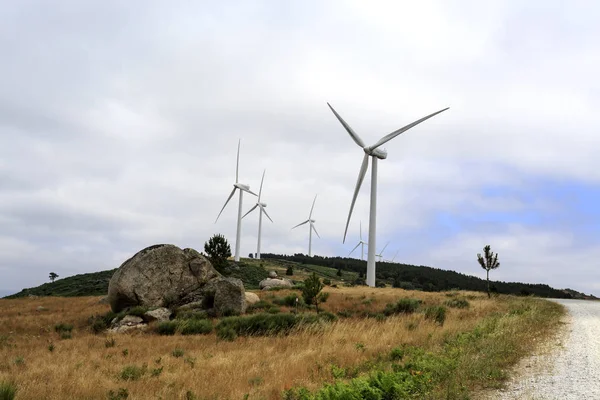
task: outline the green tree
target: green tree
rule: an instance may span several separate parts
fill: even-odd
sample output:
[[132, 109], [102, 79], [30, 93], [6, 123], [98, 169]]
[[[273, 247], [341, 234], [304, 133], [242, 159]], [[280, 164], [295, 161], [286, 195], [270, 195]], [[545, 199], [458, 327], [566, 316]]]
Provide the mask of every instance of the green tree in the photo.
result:
[[338, 267], [336, 275], [339, 277], [343, 276], [342, 275], [342, 270], [343, 269], [339, 268]]
[[49, 280], [50, 278], [51, 282], [54, 282], [55, 279], [59, 277], [59, 275], [54, 272], [50, 272], [49, 276]]
[[293, 268], [292, 266], [288, 266], [288, 268], [286, 270], [286, 275], [290, 276], [294, 274]]
[[208, 240], [204, 245], [204, 249], [214, 267], [219, 271], [222, 271], [227, 264], [227, 258], [231, 256], [231, 250], [230, 246], [224, 236], [220, 234], [216, 234]]
[[491, 251], [491, 246], [487, 244], [484, 248], [484, 257], [479, 252], [477, 255], [478, 261], [481, 267], [486, 270], [487, 274], [487, 291], [488, 297], [491, 297], [490, 291], [489, 278], [489, 271], [497, 268], [501, 265], [498, 261], [498, 254]]
[[315, 305], [317, 313], [319, 312], [318, 305], [322, 300], [322, 295], [321, 291], [324, 286], [317, 274], [313, 272], [311, 276], [304, 280], [304, 286], [302, 290], [302, 295], [305, 303], [310, 305], [313, 304]]

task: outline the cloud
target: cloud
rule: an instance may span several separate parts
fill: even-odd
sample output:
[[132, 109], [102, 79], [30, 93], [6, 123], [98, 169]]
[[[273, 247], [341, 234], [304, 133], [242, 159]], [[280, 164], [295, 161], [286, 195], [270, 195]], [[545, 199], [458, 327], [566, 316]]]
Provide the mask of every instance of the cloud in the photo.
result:
[[[368, 176], [359, 195], [345, 245], [341, 241], [362, 154], [326, 106], [329, 101], [367, 143], [434, 111], [450, 105], [450, 109], [384, 145], [390, 156], [379, 164], [378, 243], [400, 250], [398, 260], [455, 269], [468, 265], [487, 237], [509, 263], [501, 272], [509, 280], [535, 279], [543, 265], [525, 262], [528, 246], [554, 256], [543, 257], [545, 276], [560, 275], [572, 256], [582, 267], [566, 281], [575, 288], [593, 288], [587, 269], [597, 249], [592, 228], [567, 218], [578, 210], [562, 196], [580, 184], [576, 199], [585, 199], [598, 187], [600, 166], [597, 156], [600, 88], [595, 78], [600, 62], [595, 43], [599, 7], [588, 2], [441, 2], [337, 2], [192, 4], [184, 2], [76, 2], [64, 0], [50, 7], [37, 1], [10, 3], [0, 19], [0, 47], [4, 61], [0, 66], [0, 248], [1, 289], [15, 290], [44, 282], [50, 269], [62, 275], [116, 267], [137, 250], [160, 241], [200, 249], [211, 234], [221, 232], [234, 242], [236, 205], [232, 200], [217, 223], [215, 219], [234, 183], [236, 144], [241, 137], [240, 180], [257, 190], [265, 168], [264, 200], [274, 221], [263, 225], [263, 252], [307, 252], [307, 231], [290, 228], [307, 218], [314, 195], [318, 194], [314, 217], [321, 237], [312, 242], [317, 255], [346, 255], [356, 242], [359, 220], [368, 225]], [[255, 251], [256, 215], [244, 219], [242, 255]], [[477, 223], [494, 215], [498, 223]], [[255, 200], [246, 195], [244, 210]], [[568, 246], [557, 251], [557, 241]], [[588, 222], [598, 222], [594, 213]]]

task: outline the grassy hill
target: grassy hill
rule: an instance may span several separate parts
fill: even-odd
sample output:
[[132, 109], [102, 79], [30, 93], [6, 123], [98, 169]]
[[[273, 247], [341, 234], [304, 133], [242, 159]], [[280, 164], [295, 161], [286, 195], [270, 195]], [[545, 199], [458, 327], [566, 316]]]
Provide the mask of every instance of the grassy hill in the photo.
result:
[[[248, 290], [257, 290], [259, 282], [268, 276], [268, 271], [275, 270], [281, 276], [285, 276], [293, 281], [301, 281], [314, 272], [324, 279], [329, 279], [332, 284], [343, 285], [363, 284], [366, 270], [366, 262], [361, 260], [336, 257], [331, 258], [318, 256], [310, 257], [300, 254], [291, 256], [270, 254], [264, 254], [261, 260], [249, 259], [242, 259], [239, 265], [231, 264], [225, 275], [241, 279]], [[456, 289], [478, 291], [486, 291], [486, 280], [452, 271], [422, 266], [383, 262], [377, 264], [377, 276], [378, 284], [392, 286], [410, 290], [419, 290], [432, 292]], [[24, 289], [5, 298], [18, 298], [30, 295], [45, 296], [61, 296], [65, 297], [105, 295], [108, 290], [108, 283], [116, 269], [77, 275], [57, 280], [53, 283], [47, 283], [37, 287]], [[596, 298], [570, 289], [560, 290], [541, 284], [529, 284], [514, 282], [491, 281], [494, 290], [503, 294], [532, 295], [555, 298]], [[286, 272], [290, 266], [294, 274], [286, 276]]]

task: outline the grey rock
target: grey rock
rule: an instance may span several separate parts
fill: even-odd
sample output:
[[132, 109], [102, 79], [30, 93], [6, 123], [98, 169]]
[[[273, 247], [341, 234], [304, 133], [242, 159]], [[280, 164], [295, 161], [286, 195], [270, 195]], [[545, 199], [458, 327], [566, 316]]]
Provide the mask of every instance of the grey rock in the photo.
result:
[[138, 324], [134, 325], [120, 325], [115, 327], [108, 330], [109, 333], [125, 333], [135, 331], [146, 331], [147, 327], [147, 324]]
[[277, 278], [278, 275], [277, 272], [272, 270], [272, 271], [269, 272], [269, 278]]
[[47, 308], [42, 306], [38, 306], [36, 310], [39, 312], [40, 311], [44, 311], [48, 310]]
[[263, 280], [259, 283], [259, 287], [263, 290], [268, 290], [274, 287], [293, 287], [293, 285], [291, 281], [287, 279], [283, 278], [274, 279], [270, 278], [268, 278]]
[[118, 325], [129, 325], [129, 326], [143, 323], [143, 319], [141, 317], [129, 315], [124, 316], [118, 323]]
[[257, 294], [250, 292], [245, 292], [245, 295], [246, 305], [252, 305], [258, 303], [260, 300], [259, 296]]
[[203, 302], [201, 301], [195, 301], [183, 305], [179, 307], [178, 306], [178, 310], [185, 311], [190, 310], [199, 309], [203, 308]]
[[195, 250], [187, 248], [183, 250], [173, 245], [164, 244], [151, 246], [142, 250], [123, 263], [109, 281], [108, 300], [113, 312], [119, 312], [128, 307], [140, 305], [154, 307], [170, 307], [201, 300], [205, 287], [208, 283], [221, 277], [208, 260]]
[[214, 289], [214, 302], [213, 306], [218, 313], [221, 314], [228, 312], [232, 312], [237, 314], [241, 314], [245, 312], [247, 307], [245, 299], [245, 292], [243, 284], [241, 280], [236, 278], [222, 278], [224, 279], [215, 280], [211, 285], [211, 289]]
[[155, 321], [162, 322], [169, 321], [170, 317], [172, 313], [169, 309], [162, 307], [154, 310], [148, 311], [144, 314], [146, 320], [151, 321]]

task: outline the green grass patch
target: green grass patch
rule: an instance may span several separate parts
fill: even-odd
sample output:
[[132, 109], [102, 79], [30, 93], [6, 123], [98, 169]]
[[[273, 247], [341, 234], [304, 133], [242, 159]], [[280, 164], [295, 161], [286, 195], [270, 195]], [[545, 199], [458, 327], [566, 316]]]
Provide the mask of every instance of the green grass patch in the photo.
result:
[[419, 308], [422, 302], [420, 299], [404, 298], [399, 300], [395, 303], [388, 303], [383, 311], [384, 316], [388, 316], [396, 314], [410, 314], [416, 312]]
[[191, 320], [186, 320], [179, 323], [179, 330], [182, 335], [203, 334], [208, 334], [212, 332], [213, 328], [212, 322], [210, 320], [200, 319], [201, 320], [189, 319]]
[[14, 400], [17, 392], [17, 386], [13, 382], [3, 381], [1, 382], [0, 383], [0, 400]]
[[311, 314], [313, 313], [299, 314], [286, 313], [272, 314], [261, 313], [247, 316], [232, 317], [224, 318], [217, 324], [216, 328], [217, 336], [222, 339], [229, 340], [234, 336], [266, 336], [284, 334], [288, 334], [293, 328], [305, 325], [313, 325], [325, 322], [331, 322], [337, 320], [336, 316], [330, 313]]

